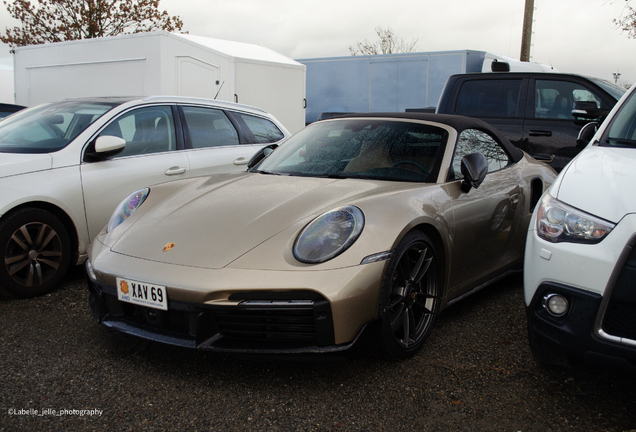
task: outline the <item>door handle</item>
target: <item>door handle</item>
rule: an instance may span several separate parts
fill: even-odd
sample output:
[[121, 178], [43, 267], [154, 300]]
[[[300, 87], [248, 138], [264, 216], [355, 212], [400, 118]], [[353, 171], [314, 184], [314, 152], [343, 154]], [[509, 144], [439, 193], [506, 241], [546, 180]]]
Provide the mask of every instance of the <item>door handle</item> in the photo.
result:
[[165, 175], [170, 176], [178, 175], [182, 174], [186, 172], [186, 168], [177, 166], [175, 166], [168, 168], [164, 173]]
[[249, 161], [250, 160], [245, 157], [240, 157], [236, 159], [233, 162], [234, 165], [247, 165]]
[[552, 132], [551, 131], [537, 130], [530, 130], [529, 133], [530, 136], [545, 136], [550, 137], [552, 136]]

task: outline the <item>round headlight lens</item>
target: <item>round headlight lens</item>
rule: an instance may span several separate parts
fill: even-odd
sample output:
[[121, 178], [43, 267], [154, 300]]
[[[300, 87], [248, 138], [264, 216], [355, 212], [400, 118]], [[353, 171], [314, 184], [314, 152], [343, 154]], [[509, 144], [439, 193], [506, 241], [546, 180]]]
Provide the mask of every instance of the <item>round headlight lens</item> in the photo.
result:
[[147, 197], [150, 191], [149, 187], [144, 189], [140, 190], [133, 193], [121, 202], [112, 215], [107, 228], [107, 232], [110, 232], [122, 223], [136, 211], [143, 203]]
[[306, 263], [319, 263], [327, 261], [342, 253], [357, 240], [364, 226], [364, 215], [358, 207], [352, 206], [344, 206], [322, 214], [309, 223], [301, 232], [295, 242], [293, 250], [294, 256], [297, 260]]

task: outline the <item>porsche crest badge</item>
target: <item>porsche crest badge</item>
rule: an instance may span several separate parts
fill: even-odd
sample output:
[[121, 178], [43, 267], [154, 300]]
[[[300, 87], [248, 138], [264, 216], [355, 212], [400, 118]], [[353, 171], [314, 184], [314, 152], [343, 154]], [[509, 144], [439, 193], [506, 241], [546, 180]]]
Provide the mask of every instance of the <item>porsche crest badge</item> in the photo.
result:
[[165, 245], [163, 249], [163, 252], [166, 252], [170, 250], [176, 246], [174, 243], [169, 243]]

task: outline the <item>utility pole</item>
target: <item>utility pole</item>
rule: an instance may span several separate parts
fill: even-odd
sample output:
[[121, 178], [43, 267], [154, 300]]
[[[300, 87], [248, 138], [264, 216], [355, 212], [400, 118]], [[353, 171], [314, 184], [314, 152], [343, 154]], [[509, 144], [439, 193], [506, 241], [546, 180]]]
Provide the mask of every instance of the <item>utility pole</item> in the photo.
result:
[[530, 54], [532, 33], [532, 29], [534, 6], [534, 0], [525, 0], [525, 7], [522, 34], [521, 51], [520, 56], [520, 60], [524, 62], [530, 62]]

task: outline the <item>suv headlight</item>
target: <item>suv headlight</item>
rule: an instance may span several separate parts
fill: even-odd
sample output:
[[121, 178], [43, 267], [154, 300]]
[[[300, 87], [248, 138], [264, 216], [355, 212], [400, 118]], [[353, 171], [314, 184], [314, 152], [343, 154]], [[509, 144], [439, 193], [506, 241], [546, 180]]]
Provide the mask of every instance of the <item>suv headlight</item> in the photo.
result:
[[147, 197], [150, 191], [149, 187], [141, 190], [134, 192], [120, 203], [112, 215], [107, 228], [107, 232], [110, 232], [122, 223], [136, 211], [143, 203]]
[[600, 242], [616, 225], [569, 206], [557, 200], [546, 193], [540, 203], [537, 218], [537, 230], [540, 237], [551, 242], [568, 242], [594, 244]]
[[330, 260], [348, 249], [358, 238], [364, 226], [364, 215], [358, 207], [352, 206], [344, 206], [322, 214], [309, 223], [301, 232], [296, 239], [293, 250], [294, 257], [300, 262], [309, 263], [320, 263]]

